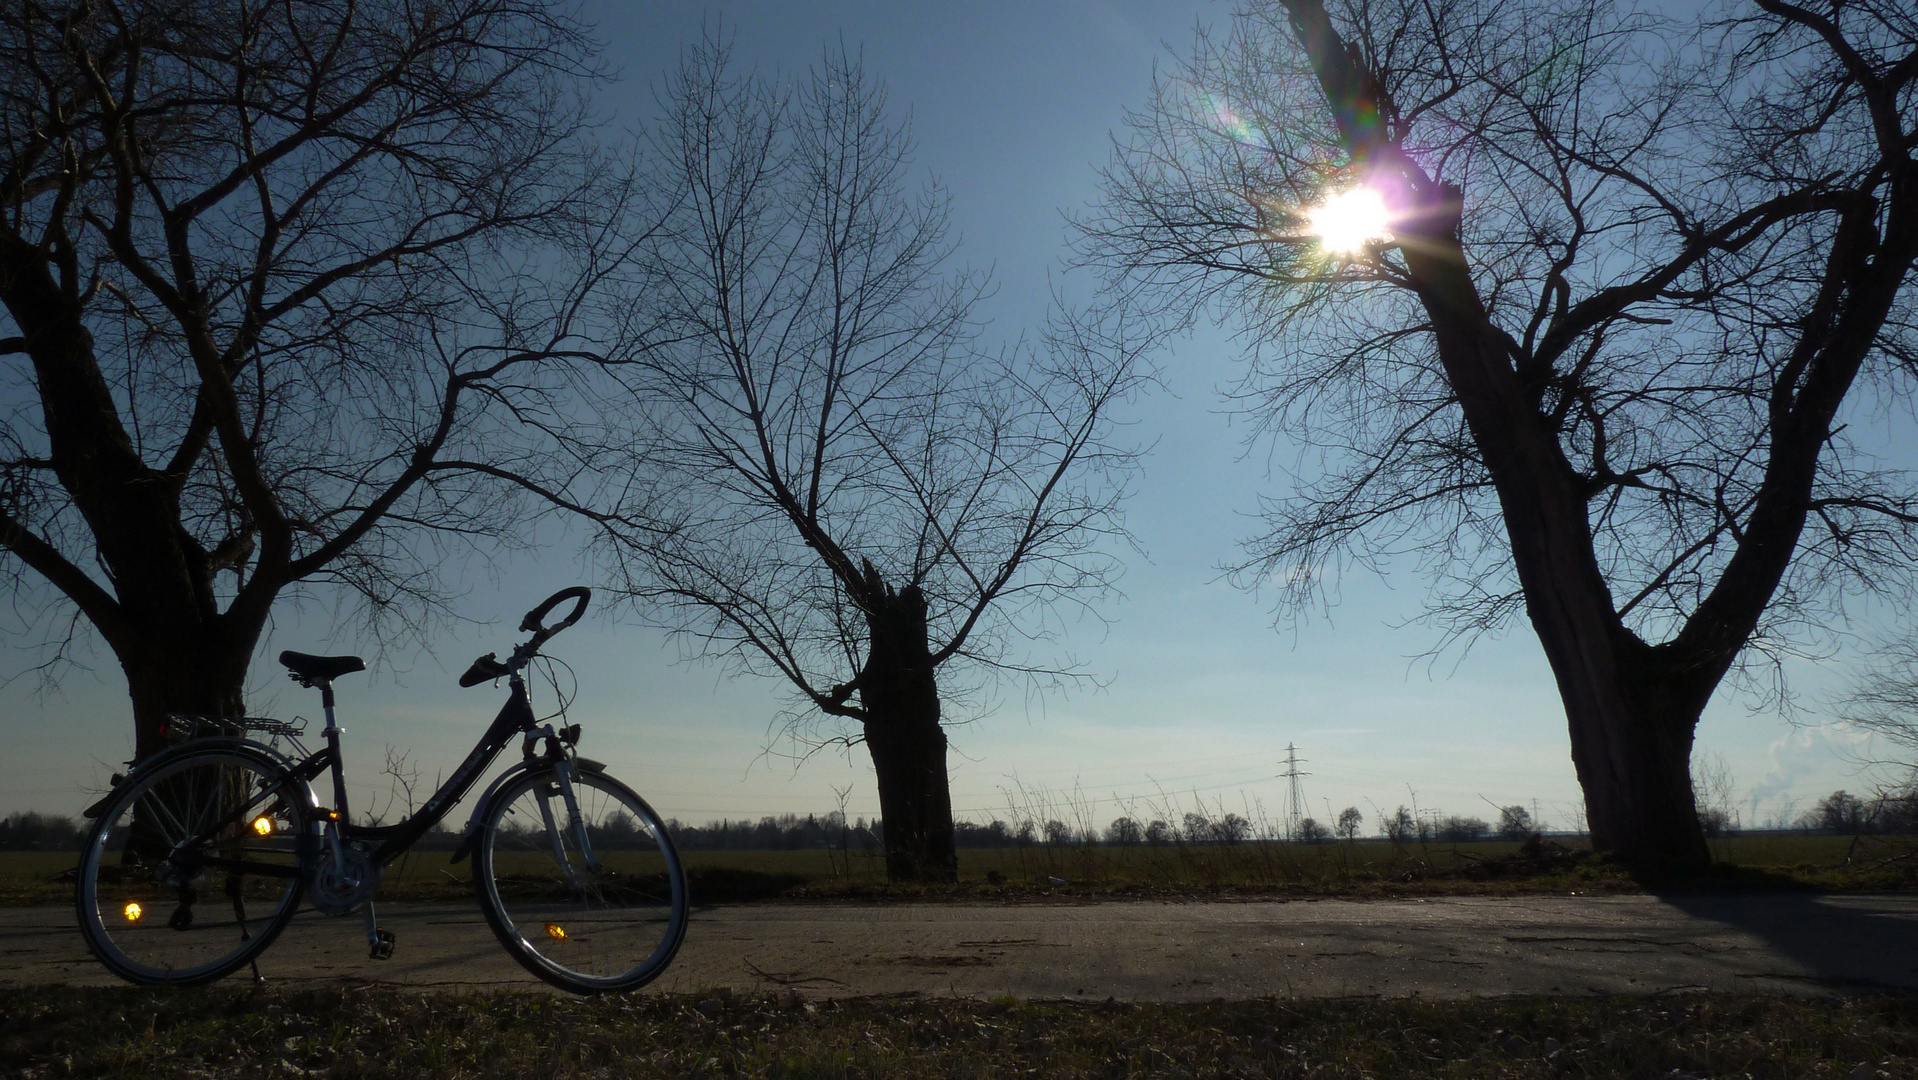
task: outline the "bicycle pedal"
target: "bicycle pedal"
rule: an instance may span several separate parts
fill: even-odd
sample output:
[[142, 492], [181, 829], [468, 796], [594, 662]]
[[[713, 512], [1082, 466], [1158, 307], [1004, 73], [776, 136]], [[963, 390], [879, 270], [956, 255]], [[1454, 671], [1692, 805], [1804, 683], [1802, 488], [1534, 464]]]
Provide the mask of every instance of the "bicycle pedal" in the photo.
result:
[[377, 960], [391, 959], [396, 943], [396, 937], [394, 933], [383, 928], [374, 930], [370, 944], [369, 958]]

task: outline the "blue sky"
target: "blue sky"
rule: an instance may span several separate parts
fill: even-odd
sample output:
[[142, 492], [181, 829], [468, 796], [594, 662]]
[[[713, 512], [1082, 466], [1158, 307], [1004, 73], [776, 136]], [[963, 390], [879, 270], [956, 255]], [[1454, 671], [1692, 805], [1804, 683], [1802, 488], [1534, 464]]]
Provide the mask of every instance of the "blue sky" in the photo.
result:
[[[1494, 804], [1535, 804], [1549, 826], [1573, 825], [1579, 803], [1558, 702], [1541, 654], [1526, 628], [1428, 662], [1435, 634], [1414, 624], [1425, 590], [1410, 568], [1387, 579], [1348, 579], [1330, 616], [1275, 631], [1268, 603], [1221, 581], [1259, 493], [1279, 492], [1286, 447], [1247, 443], [1215, 391], [1237, 375], [1238, 346], [1220, 333], [1200, 333], [1161, 357], [1167, 387], [1132, 410], [1132, 433], [1153, 446], [1127, 517], [1144, 553], [1129, 558], [1122, 600], [1104, 609], [1109, 623], [1074, 626], [1067, 645], [1105, 685], [1035, 698], [1007, 685], [991, 710], [953, 728], [954, 807], [966, 818], [1008, 817], [1010, 803], [1103, 823], [1124, 812], [1206, 808], [1280, 815], [1286, 744], [1298, 745], [1309, 811], [1323, 818], [1353, 804], [1367, 815], [1405, 803], [1494, 818]], [[1229, 19], [1231, 5], [1137, 0], [919, 2], [602, 3], [586, 5], [621, 76], [603, 103], [629, 123], [652, 114], [651, 86], [715, 17], [735, 39], [737, 61], [769, 72], [800, 70], [842, 38], [912, 117], [920, 165], [950, 190], [962, 261], [992, 269], [999, 288], [986, 310], [1006, 338], [1037, 322], [1066, 247], [1063, 214], [1096, 198], [1096, 170], [1127, 107], [1143, 103], [1154, 66], [1183, 49], [1196, 22]], [[677, 661], [678, 647], [650, 630], [591, 619], [552, 645], [580, 675], [573, 717], [586, 726], [585, 753], [605, 760], [667, 816], [694, 820], [830, 810], [844, 789], [848, 813], [874, 815], [878, 805], [863, 749], [819, 751], [800, 765], [773, 736], [785, 698], [779, 686]], [[372, 675], [341, 680], [342, 713], [360, 806], [386, 790], [375, 775], [388, 745], [409, 751], [428, 782], [457, 763], [497, 706], [497, 693], [452, 685], [473, 655], [508, 645], [520, 612], [579, 573], [568, 538], [555, 534], [541, 556], [470, 571], [464, 614], [494, 620], [419, 651], [387, 656]], [[0, 810], [77, 811], [131, 749], [124, 688], [109, 654], [99, 649], [55, 694], [37, 697], [31, 677], [0, 688], [9, 752], [0, 758]], [[1730, 766], [1751, 824], [1844, 786], [1863, 787], [1844, 754], [1851, 742], [1817, 721], [1797, 728], [1721, 693], [1700, 729], [1700, 746]], [[318, 609], [284, 614], [265, 650], [350, 651], [365, 644], [332, 633]], [[254, 711], [317, 716], [318, 704], [265, 661], [254, 668]], [[1833, 673], [1808, 665], [1793, 673], [1808, 691], [1835, 685]], [[1882, 418], [1892, 441], [1909, 439], [1908, 417]], [[0, 654], [7, 674], [21, 669], [19, 654]]]

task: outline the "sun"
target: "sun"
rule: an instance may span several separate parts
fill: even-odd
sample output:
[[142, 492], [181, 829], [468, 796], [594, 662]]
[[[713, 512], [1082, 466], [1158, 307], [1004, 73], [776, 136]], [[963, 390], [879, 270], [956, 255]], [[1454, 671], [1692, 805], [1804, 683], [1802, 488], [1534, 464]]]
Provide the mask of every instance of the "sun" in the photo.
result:
[[1390, 218], [1381, 195], [1371, 188], [1359, 187], [1329, 197], [1323, 205], [1308, 212], [1309, 231], [1318, 237], [1322, 247], [1330, 253], [1348, 255], [1357, 253], [1368, 243], [1389, 238]]

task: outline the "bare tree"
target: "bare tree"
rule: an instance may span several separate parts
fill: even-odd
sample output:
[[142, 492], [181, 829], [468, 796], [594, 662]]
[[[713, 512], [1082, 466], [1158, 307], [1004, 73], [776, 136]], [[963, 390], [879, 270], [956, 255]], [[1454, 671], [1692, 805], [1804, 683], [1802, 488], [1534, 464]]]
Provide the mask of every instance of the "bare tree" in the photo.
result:
[[1908, 640], [1887, 645], [1874, 651], [1861, 666], [1848, 693], [1835, 704], [1835, 713], [1847, 724], [1876, 736], [1891, 744], [1896, 759], [1889, 763], [1918, 770], [1918, 643]]
[[1538, 834], [1538, 827], [1529, 810], [1519, 805], [1512, 805], [1501, 808], [1498, 822], [1494, 831], [1498, 839], [1509, 841], [1521, 841], [1526, 840]]
[[[1249, 840], [1252, 835], [1252, 823], [1246, 818], [1235, 813], [1226, 813], [1223, 817], [1209, 824], [1209, 836], [1220, 844], [1233, 845]], [[1319, 828], [1315, 822], [1314, 827]]]
[[0, 340], [7, 385], [0, 400], [0, 570], [10, 577], [17, 608], [74, 611], [113, 651], [129, 680], [139, 754], [155, 750], [166, 713], [238, 714], [247, 667], [276, 599], [296, 584], [355, 598], [375, 629], [404, 631], [443, 599], [438, 573], [448, 547], [509, 534], [521, 508], [485, 475], [511, 469], [520, 425], [551, 423], [573, 328], [616, 259], [621, 192], [583, 137], [593, 52], [579, 27], [537, 0], [464, 0], [157, 3], [17, 0], [0, 15], [0, 302], [14, 331]]
[[787, 730], [809, 745], [864, 742], [876, 767], [889, 875], [898, 880], [954, 880], [956, 867], [946, 761], [952, 669], [1066, 674], [1072, 665], [1019, 651], [1059, 626], [1059, 604], [1084, 605], [1105, 592], [1119, 565], [1101, 543], [1119, 534], [1118, 497], [1132, 456], [1108, 443], [1109, 410], [1134, 382], [1131, 348], [1088, 321], [1065, 321], [1035, 345], [989, 354], [978, 348], [972, 314], [986, 279], [950, 270], [946, 197], [935, 187], [911, 187], [909, 130], [886, 117], [885, 94], [841, 51], [794, 83], [733, 76], [722, 44], [691, 49], [661, 99], [666, 116], [651, 134], [654, 197], [671, 208], [647, 258], [660, 286], [633, 313], [648, 344], [606, 450], [624, 461], [602, 551], [615, 563], [644, 611], [712, 656], [790, 683], [800, 703]]
[[1355, 841], [1363, 824], [1364, 816], [1357, 808], [1349, 806], [1340, 812], [1333, 829], [1334, 833], [1338, 838], [1351, 842]]
[[1855, 835], [1868, 831], [1873, 823], [1871, 810], [1864, 800], [1841, 789], [1821, 800], [1810, 810], [1796, 819], [1795, 824], [1800, 828], [1840, 835], [1846, 834]]
[[[1189, 62], [1160, 85], [1109, 169], [1106, 210], [1085, 222], [1087, 250], [1129, 294], [1157, 297], [1174, 320], [1211, 308], [1234, 317], [1254, 345], [1243, 402], [1313, 452], [1293, 495], [1266, 504], [1269, 531], [1251, 543], [1246, 579], [1276, 586], [1294, 612], [1319, 601], [1338, 570], [1414, 554], [1438, 583], [1433, 616], [1448, 632], [1470, 636], [1527, 615], [1558, 681], [1594, 845], [1632, 859], [1708, 863], [1687, 773], [1697, 718], [1721, 681], [1751, 657], [1780, 657], [1831, 623], [1824, 612], [1856, 588], [1898, 590], [1910, 582], [1918, 507], [1906, 482], [1853, 453], [1842, 410], [1861, 384], [1880, 396], [1906, 393], [1914, 361], [1909, 283], [1918, 247], [1917, 21], [1909, 4], [1879, 0], [1809, 8], [1762, 0], [1718, 20], [1684, 23], [1608, 0], [1267, 0], [1250, 4], [1223, 37], [1201, 37]], [[1329, 246], [1332, 196], [1363, 191], [1384, 218]]]
[[1722, 754], [1701, 755], [1693, 764], [1694, 802], [1702, 830], [1708, 839], [1722, 838], [1737, 833], [1740, 827], [1740, 816], [1734, 805], [1736, 782], [1729, 763]]
[[1476, 817], [1452, 815], [1439, 820], [1435, 823], [1433, 836], [1440, 841], [1452, 843], [1474, 842], [1479, 840], [1491, 830], [1490, 824]]
[[1379, 820], [1380, 835], [1396, 844], [1403, 844], [1421, 838], [1423, 830], [1412, 812], [1402, 805], [1389, 815], [1381, 814]]

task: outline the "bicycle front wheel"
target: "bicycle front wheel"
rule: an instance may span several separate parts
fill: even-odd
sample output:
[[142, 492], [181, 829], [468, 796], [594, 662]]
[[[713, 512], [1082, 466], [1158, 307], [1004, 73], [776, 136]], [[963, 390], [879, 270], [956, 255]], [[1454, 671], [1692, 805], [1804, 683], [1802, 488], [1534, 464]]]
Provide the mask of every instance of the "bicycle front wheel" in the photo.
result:
[[192, 985], [222, 978], [261, 953], [293, 917], [302, 891], [302, 861], [312, 830], [304, 786], [268, 757], [239, 748], [207, 748], [165, 758], [126, 779], [94, 824], [83, 848], [76, 889], [79, 925], [90, 949], [112, 972], [134, 983]]
[[679, 947], [687, 921], [687, 892], [683, 868], [663, 824], [647, 804], [622, 783], [597, 772], [580, 771], [568, 785], [554, 769], [544, 768], [517, 777], [496, 794], [485, 809], [474, 865], [475, 884], [486, 919], [507, 950], [533, 974], [576, 994], [629, 990], [650, 982], [666, 968]]

